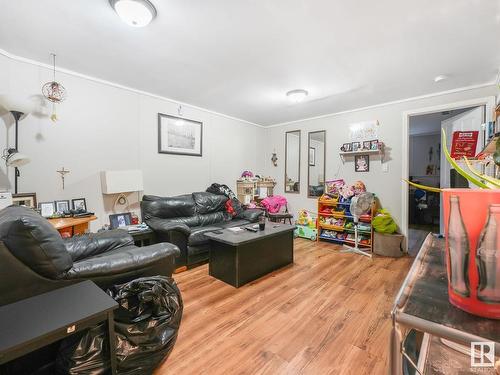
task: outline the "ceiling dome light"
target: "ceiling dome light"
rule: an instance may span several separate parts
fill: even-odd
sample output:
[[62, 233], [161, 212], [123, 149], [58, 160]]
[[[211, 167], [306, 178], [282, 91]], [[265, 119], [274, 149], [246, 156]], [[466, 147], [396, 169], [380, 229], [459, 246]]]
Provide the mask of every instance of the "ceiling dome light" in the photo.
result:
[[295, 103], [299, 103], [303, 101], [308, 95], [308, 91], [307, 91], [303, 89], [295, 89], [297, 90], [292, 90], [286, 93], [286, 95], [290, 101], [290, 102]]
[[155, 8], [152, 3], [148, 0], [109, 0], [110, 4], [122, 20], [127, 24], [134, 27], [143, 27], [148, 25], [155, 17], [157, 13]]

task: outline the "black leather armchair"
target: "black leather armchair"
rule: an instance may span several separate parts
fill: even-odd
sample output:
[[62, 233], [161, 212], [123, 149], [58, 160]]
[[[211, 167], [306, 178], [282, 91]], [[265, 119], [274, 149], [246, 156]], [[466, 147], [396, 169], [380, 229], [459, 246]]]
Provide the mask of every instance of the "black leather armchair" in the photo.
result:
[[116, 284], [127, 282], [140, 277], [161, 275], [171, 277], [175, 266], [175, 258], [179, 251], [176, 246], [168, 243], [160, 243], [145, 247], [135, 247], [131, 236], [125, 231], [117, 230], [79, 236], [64, 240], [48, 221], [32, 210], [17, 206], [11, 206], [0, 211], [0, 306], [84, 280], [91, 280], [104, 289]]

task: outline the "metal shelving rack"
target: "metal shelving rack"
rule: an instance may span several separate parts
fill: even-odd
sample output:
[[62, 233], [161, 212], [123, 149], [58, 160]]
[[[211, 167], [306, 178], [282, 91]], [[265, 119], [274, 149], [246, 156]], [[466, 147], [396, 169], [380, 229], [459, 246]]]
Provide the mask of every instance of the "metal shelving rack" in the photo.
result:
[[[478, 317], [467, 313], [450, 304], [448, 298], [447, 276], [445, 266], [444, 239], [434, 238], [430, 233], [421, 248], [396, 298], [392, 313], [392, 320], [393, 326], [391, 334], [390, 375], [403, 375], [403, 365], [414, 368], [414, 374], [451, 374], [472, 373], [470, 365], [470, 353], [461, 352], [444, 343], [443, 339], [470, 348], [471, 342], [493, 342], [497, 356], [500, 352], [500, 321]], [[412, 357], [406, 345], [409, 334], [414, 330], [424, 339], [418, 350], [419, 354], [418, 358]], [[494, 368], [481, 368], [481, 374], [494, 374]]]

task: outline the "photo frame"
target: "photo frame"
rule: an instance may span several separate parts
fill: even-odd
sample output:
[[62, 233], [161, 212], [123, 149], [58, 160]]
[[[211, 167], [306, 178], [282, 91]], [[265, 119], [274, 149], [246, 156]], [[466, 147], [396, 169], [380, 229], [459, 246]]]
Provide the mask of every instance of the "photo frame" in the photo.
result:
[[15, 205], [24, 206], [35, 209], [38, 207], [37, 202], [36, 193], [21, 193], [17, 194], [13, 194], [12, 197], [12, 203]]
[[316, 150], [314, 147], [310, 147], [309, 150], [309, 166], [315, 166]]
[[352, 150], [352, 143], [344, 143], [341, 149], [344, 152], [351, 152]]
[[78, 198], [76, 199], [72, 199], [72, 209], [75, 210], [83, 210], [85, 213], [87, 210], [86, 202], [85, 198]]
[[109, 215], [110, 225], [110, 229], [114, 229], [131, 225], [132, 221], [132, 217], [130, 212], [125, 212], [127, 213], [113, 214]]
[[203, 129], [203, 123], [198, 121], [188, 119], [160, 113], [158, 113], [158, 153], [179, 155], [196, 156], [202, 157]]
[[379, 149], [379, 141], [377, 140], [371, 140], [370, 143], [371, 145], [370, 150], [374, 150], [374, 151]]
[[371, 151], [371, 141], [363, 141], [363, 150], [369, 151], [370, 149]]
[[355, 162], [354, 164], [355, 168], [355, 172], [369, 172], [369, 155], [355, 155]]
[[57, 200], [53, 203], [55, 203], [55, 208], [56, 212], [66, 212], [70, 210], [70, 204], [69, 200]]
[[360, 151], [361, 149], [361, 143], [359, 142], [352, 142], [352, 151], [355, 152]]
[[41, 202], [38, 204], [38, 208], [40, 211], [41, 216], [46, 218], [50, 217], [54, 215], [56, 211], [55, 208], [55, 204], [52, 200], [52, 202]]

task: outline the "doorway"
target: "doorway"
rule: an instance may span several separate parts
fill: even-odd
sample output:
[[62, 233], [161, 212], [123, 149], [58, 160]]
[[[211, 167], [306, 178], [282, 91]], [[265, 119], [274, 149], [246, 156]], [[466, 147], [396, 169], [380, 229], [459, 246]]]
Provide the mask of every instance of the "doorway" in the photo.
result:
[[[454, 132], [473, 132], [477, 137], [474, 155], [481, 151], [484, 145], [484, 126], [486, 114], [486, 105], [481, 105], [454, 109], [437, 111], [423, 114], [410, 115], [408, 123], [408, 179], [418, 184], [440, 188], [457, 187], [470, 188], [468, 181], [456, 172], [447, 161], [441, 146], [441, 132], [443, 128], [446, 132], [448, 148], [451, 147]], [[407, 205], [408, 239], [408, 253], [415, 256], [429, 232], [439, 235], [444, 234], [444, 225], [441, 194], [426, 191], [409, 185], [407, 193], [408, 197]]]

